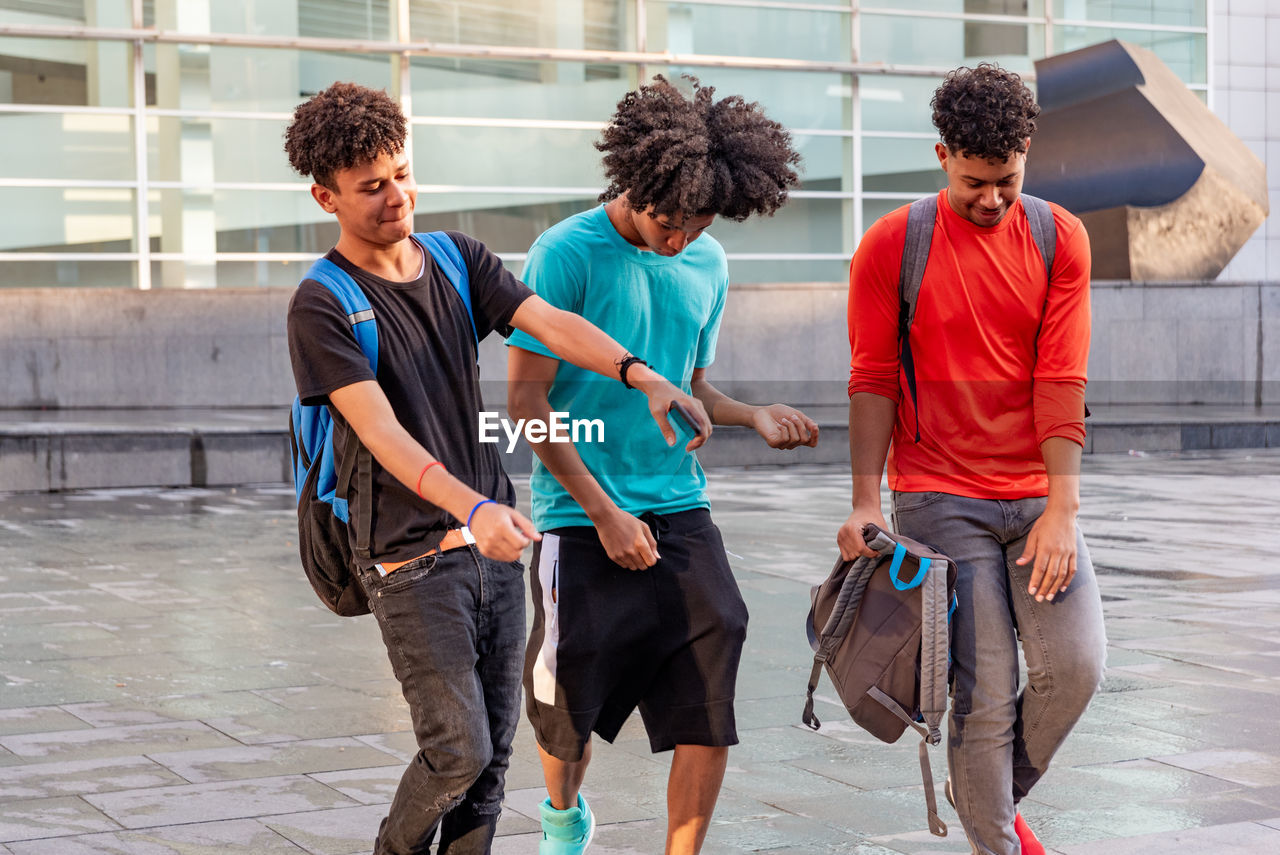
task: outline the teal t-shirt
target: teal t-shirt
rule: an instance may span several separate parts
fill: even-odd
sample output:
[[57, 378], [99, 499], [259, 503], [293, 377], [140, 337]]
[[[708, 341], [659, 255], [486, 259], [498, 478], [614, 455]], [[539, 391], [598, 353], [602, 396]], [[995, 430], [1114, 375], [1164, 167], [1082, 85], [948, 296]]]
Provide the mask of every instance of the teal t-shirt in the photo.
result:
[[[553, 306], [582, 315], [687, 393], [693, 370], [711, 365], [728, 287], [727, 263], [721, 245], [705, 233], [673, 258], [633, 247], [617, 233], [602, 205], [564, 220], [543, 233], [530, 249], [522, 277], [535, 292]], [[584, 425], [575, 444], [584, 464], [620, 509], [635, 515], [648, 511], [667, 513], [709, 506], [705, 476], [695, 454], [683, 449], [690, 436], [677, 430], [680, 440], [670, 448], [648, 410], [646, 396], [611, 379], [561, 361], [548, 397], [553, 411], [567, 413], [570, 420], [601, 420], [604, 441], [584, 441], [589, 433]], [[540, 531], [592, 522], [536, 456], [531, 481], [533, 521]], [[518, 330], [507, 343], [541, 355], [556, 356], [537, 340]], [[599, 428], [590, 437], [599, 440]]]

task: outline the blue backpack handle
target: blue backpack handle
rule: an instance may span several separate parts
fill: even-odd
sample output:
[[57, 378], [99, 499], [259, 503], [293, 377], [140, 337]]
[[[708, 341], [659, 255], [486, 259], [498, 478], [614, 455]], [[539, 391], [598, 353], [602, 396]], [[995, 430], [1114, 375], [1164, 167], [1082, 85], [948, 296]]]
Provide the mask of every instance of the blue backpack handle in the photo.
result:
[[907, 553], [906, 547], [899, 543], [895, 546], [894, 555], [890, 569], [890, 578], [895, 588], [900, 591], [907, 591], [919, 586], [923, 582], [932, 560], [928, 558], [920, 558], [918, 572], [910, 582], [904, 582], [900, 579], [899, 572], [904, 559]]

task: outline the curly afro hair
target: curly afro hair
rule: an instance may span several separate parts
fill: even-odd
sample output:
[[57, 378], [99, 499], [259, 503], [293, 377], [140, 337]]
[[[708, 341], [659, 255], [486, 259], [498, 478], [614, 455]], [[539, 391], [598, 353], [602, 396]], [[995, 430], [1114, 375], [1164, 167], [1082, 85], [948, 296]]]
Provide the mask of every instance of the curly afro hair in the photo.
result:
[[1035, 119], [1041, 111], [1033, 95], [1018, 75], [989, 63], [981, 63], [975, 68], [962, 67], [949, 73], [931, 101], [933, 122], [948, 149], [968, 156], [991, 160], [1007, 160], [1009, 155], [1026, 151], [1026, 141], [1036, 130]]
[[703, 87], [696, 78], [685, 75], [693, 89], [690, 99], [660, 74], [653, 82], [625, 95], [595, 148], [604, 152], [603, 165], [610, 184], [599, 200], [605, 203], [625, 194], [628, 206], [636, 210], [651, 208], [654, 215], [703, 216], [714, 214], [739, 222], [754, 213], [771, 215], [786, 202], [789, 188], [799, 183], [795, 167], [801, 158], [793, 149], [790, 134], [778, 123], [766, 117], [758, 104], [734, 95], [715, 102], [713, 87]]
[[294, 170], [335, 191], [333, 176], [335, 172], [372, 161], [384, 154], [394, 156], [403, 151], [406, 137], [406, 120], [398, 104], [384, 92], [351, 83], [336, 83], [297, 107], [285, 134], [285, 151]]

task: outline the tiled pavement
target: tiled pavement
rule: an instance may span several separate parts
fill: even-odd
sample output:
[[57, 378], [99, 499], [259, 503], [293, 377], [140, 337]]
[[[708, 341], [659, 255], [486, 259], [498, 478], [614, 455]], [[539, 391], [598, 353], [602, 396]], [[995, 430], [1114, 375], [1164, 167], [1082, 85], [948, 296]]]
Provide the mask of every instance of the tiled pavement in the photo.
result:
[[[295, 563], [289, 493], [276, 489], [0, 495], [0, 855], [308, 853], [331, 855], [365, 852], [412, 748], [408, 719], [371, 619], [341, 620], [317, 606]], [[1046, 844], [1062, 855], [1280, 852], [1280, 560], [1280, 452], [1264, 451], [1192, 456], [1094, 456], [1086, 460], [1083, 519], [1101, 577], [1111, 643], [1108, 680], [1051, 772], [1022, 807]], [[914, 740], [884, 746], [850, 725], [823, 683], [820, 733], [797, 724], [810, 660], [802, 629], [809, 586], [827, 573], [833, 556], [832, 537], [847, 508], [846, 474], [837, 467], [713, 471], [714, 508], [752, 615], [737, 704], [743, 744], [735, 749], [705, 853], [841, 853], [880, 855], [968, 852], [953, 813], [942, 807], [952, 836], [934, 839], [925, 830]], [[599, 746], [585, 788], [602, 823], [593, 853], [656, 853], [662, 851], [666, 756], [652, 756], [635, 719], [614, 746]], [[529, 730], [521, 726], [496, 853], [536, 853], [536, 805], [544, 795]]]

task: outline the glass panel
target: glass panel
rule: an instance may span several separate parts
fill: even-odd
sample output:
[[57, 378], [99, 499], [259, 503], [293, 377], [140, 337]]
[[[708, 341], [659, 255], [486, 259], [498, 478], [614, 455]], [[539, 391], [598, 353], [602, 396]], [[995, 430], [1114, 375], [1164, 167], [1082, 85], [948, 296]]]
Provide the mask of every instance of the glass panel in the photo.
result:
[[309, 52], [278, 49], [172, 44], [144, 45], [144, 64], [149, 80], [155, 79], [154, 87], [148, 86], [148, 103], [166, 109], [250, 111], [289, 113], [302, 101], [337, 81], [349, 81], [378, 89], [391, 90], [392, 62], [388, 55]]
[[[261, 32], [261, 26], [292, 26], [292, 31], [284, 30], [278, 34], [325, 38], [375, 40], [380, 41], [395, 40], [392, 10], [395, 0], [297, 0], [296, 14], [289, 3], [280, 3], [274, 0], [231, 0], [218, 0], [218, 5], [237, 6], [250, 5], [255, 7], [250, 15], [240, 12], [238, 17], [252, 22], [255, 32]], [[261, 7], [279, 7], [280, 11], [273, 16], [262, 14]], [[267, 17], [270, 23], [259, 23], [258, 17]]]
[[1042, 16], [1044, 11], [1044, 0], [976, 0], [867, 0], [863, 5], [863, 12], [913, 11], [942, 13], [947, 14], [970, 14], [1020, 16]]
[[410, 31], [414, 39], [457, 44], [484, 44], [506, 46], [527, 46], [603, 50], [634, 50], [634, 3], [621, 0], [524, 0], [516, 4], [499, 0], [410, 0]]
[[69, 188], [15, 187], [3, 189], [6, 209], [22, 215], [8, 217], [0, 234], [0, 250], [38, 252], [127, 252], [133, 249], [135, 212], [134, 191], [126, 188]]
[[935, 90], [942, 84], [942, 78], [901, 77], [864, 75], [860, 79], [860, 94], [863, 128], [868, 131], [888, 131], [934, 133], [930, 103]]
[[452, 117], [499, 117], [507, 119], [544, 119], [605, 122], [614, 111], [619, 100], [637, 85], [635, 66], [601, 64], [513, 62], [416, 57], [411, 60], [411, 81], [415, 114]]
[[1149, 49], [1166, 63], [1175, 74], [1186, 83], [1205, 83], [1207, 79], [1207, 41], [1204, 35], [1169, 32], [1156, 32], [1133, 29], [1098, 27], [1054, 26], [1054, 52], [1067, 52], [1114, 39], [1120, 39]]
[[[540, 234], [562, 220], [598, 204], [595, 197], [537, 197], [496, 194], [464, 194], [419, 195], [415, 225], [417, 231], [448, 229], [461, 231], [482, 241], [495, 253], [507, 255], [525, 253]], [[509, 261], [506, 265], [518, 275], [523, 261]]]
[[1029, 29], [1027, 25], [880, 15], [863, 15], [861, 60], [868, 62], [881, 62], [905, 65], [928, 65], [950, 67], [973, 64], [980, 61], [997, 61], [1005, 68], [1021, 74], [1034, 69], [1028, 57]]
[[283, 149], [283, 137], [287, 121], [275, 118], [251, 119], [195, 118], [160, 116], [150, 118], [148, 124], [148, 173], [151, 179], [165, 181], [283, 182], [310, 183], [292, 171]]
[[[845, 199], [822, 199], [802, 198], [791, 200], [772, 217], [752, 217], [740, 224], [718, 219], [709, 231], [724, 247], [726, 253], [837, 253], [843, 251], [844, 237], [852, 228], [850, 201]], [[730, 261], [730, 281], [743, 281], [737, 271], [738, 263]]]
[[108, 287], [129, 288], [136, 287], [137, 262], [131, 261], [85, 261], [69, 260], [47, 261], [6, 261], [0, 262], [0, 288], [87, 287]]
[[703, 85], [715, 86], [717, 99], [735, 95], [760, 103], [769, 117], [792, 129], [849, 130], [851, 126], [850, 84], [848, 75], [832, 72], [802, 72], [704, 67], [673, 66], [666, 70], [650, 67], [653, 73], [661, 72], [672, 79], [686, 73], [695, 76]]
[[90, 41], [71, 39], [38, 39], [0, 38], [0, 103], [23, 104], [126, 107], [131, 105], [130, 48], [126, 43]]
[[1207, 0], [1056, 0], [1055, 15], [1059, 20], [1079, 20], [1204, 27], [1207, 21]]
[[132, 118], [127, 115], [59, 114], [29, 114], [0, 113], [0, 178], [41, 178], [75, 180], [133, 180], [135, 176], [133, 148]]
[[831, 136], [795, 135], [793, 139], [794, 148], [801, 154], [802, 160], [799, 170], [803, 183], [803, 189], [827, 191], [852, 191], [852, 138]]
[[420, 185], [473, 185], [507, 187], [529, 186], [587, 188], [595, 192], [605, 184], [600, 165], [600, 154], [592, 145], [599, 135], [598, 131], [551, 129], [432, 126], [416, 128], [413, 141], [415, 175]]
[[[849, 259], [844, 258], [835, 260], [730, 260], [730, 281], [736, 284], [796, 282], [843, 282], [848, 280]], [[813, 370], [826, 370], [829, 366], [820, 366]], [[730, 295], [729, 300], [735, 299]]]
[[848, 14], [832, 12], [680, 3], [676, 0], [651, 0], [646, 6], [648, 26], [647, 47], [648, 51], [727, 56], [773, 57], [838, 62], [850, 60], [850, 23]]
[[[263, 261], [218, 261], [213, 266], [213, 274], [219, 288], [267, 287], [296, 287], [307, 271], [312, 262], [282, 262], [261, 260]], [[157, 262], [152, 265], [154, 287], [181, 287], [181, 281], [173, 275], [173, 262]]]
[[249, 190], [166, 189], [151, 190], [149, 197], [153, 250], [160, 252], [209, 256], [216, 252], [311, 252], [319, 254], [330, 248], [337, 239], [336, 220], [322, 210], [307, 192], [257, 189]]
[[889, 138], [870, 138], [863, 139], [863, 189], [870, 192], [905, 192], [925, 194], [932, 190], [940, 189], [944, 185], [945, 177], [939, 165], [934, 147], [936, 141]]
[[103, 27], [127, 27], [131, 25], [131, 0], [0, 0], [0, 22], [17, 25], [66, 26], [75, 24]]

